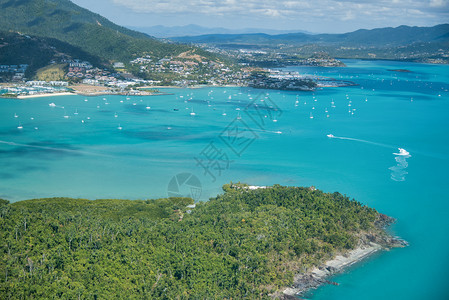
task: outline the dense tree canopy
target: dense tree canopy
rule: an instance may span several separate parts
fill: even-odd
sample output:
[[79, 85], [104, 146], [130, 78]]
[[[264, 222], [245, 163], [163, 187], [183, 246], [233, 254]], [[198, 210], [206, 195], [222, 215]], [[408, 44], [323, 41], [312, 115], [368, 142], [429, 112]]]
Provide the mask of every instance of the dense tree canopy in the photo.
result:
[[119, 200], [91, 200], [60, 198], [26, 200], [10, 204], [0, 200], [0, 299], [7, 299], [145, 299], [264, 298], [278, 289], [291, 283], [295, 273], [317, 264], [341, 251], [355, 247], [361, 231], [378, 231], [373, 224], [378, 215], [376, 211], [338, 193], [331, 194], [308, 188], [275, 186], [264, 189], [250, 190], [243, 184], [223, 186], [225, 193], [207, 202], [197, 203], [195, 208], [186, 207], [194, 201], [189, 198], [173, 198], [141, 201]]

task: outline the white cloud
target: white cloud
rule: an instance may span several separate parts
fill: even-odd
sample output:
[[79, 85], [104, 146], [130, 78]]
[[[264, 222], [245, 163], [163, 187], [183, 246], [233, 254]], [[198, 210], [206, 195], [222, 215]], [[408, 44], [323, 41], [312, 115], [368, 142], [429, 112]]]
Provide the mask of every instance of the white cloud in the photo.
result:
[[306, 24], [325, 23], [329, 26], [337, 28], [343, 23], [357, 25], [358, 28], [396, 26], [404, 24], [424, 26], [432, 24], [448, 22], [449, 16], [449, 0], [316, 0], [312, 1], [304, 0], [177, 0], [103, 0], [110, 1], [119, 6], [126, 7], [135, 13], [147, 14], [154, 17], [162, 15], [175, 18], [183, 18], [184, 22], [196, 23], [202, 19], [212, 20], [220, 18], [229, 22], [263, 24], [293, 24], [284, 26], [302, 26]]
[[155, 0], [111, 0], [115, 4], [127, 7], [136, 12], [147, 13], [162, 13], [166, 14], [189, 13], [212, 15], [216, 14], [220, 15], [228, 13], [242, 15], [260, 14], [262, 16], [268, 16], [274, 18], [283, 18], [289, 15], [304, 16], [308, 14], [313, 15], [319, 12], [326, 15], [331, 18], [340, 19], [343, 14], [348, 19], [354, 18], [360, 14], [364, 14], [367, 9], [373, 12], [381, 12], [383, 8], [388, 8], [397, 12], [406, 9], [413, 9], [423, 11], [433, 8], [444, 8], [449, 6], [449, 0], [429, 0], [429, 2], [420, 0], [317, 0], [313, 1], [299, 0], [197, 0], [165, 0], [161, 1]]
[[355, 17], [354, 13], [350, 10], [349, 9], [341, 19], [343, 21], [353, 20]]
[[447, 0], [430, 0], [430, 7], [442, 8], [445, 7], [443, 8], [448, 8], [449, 6], [449, 1]]

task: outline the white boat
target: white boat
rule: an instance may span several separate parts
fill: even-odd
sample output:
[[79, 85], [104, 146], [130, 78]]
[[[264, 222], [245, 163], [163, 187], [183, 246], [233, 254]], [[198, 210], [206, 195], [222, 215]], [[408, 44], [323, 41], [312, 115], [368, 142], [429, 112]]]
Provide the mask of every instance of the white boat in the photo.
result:
[[310, 119], [313, 119], [313, 116], [311, 112], [310, 113]]
[[117, 118], [118, 116], [117, 112], [116, 114], [115, 112], [114, 117]]
[[223, 112], [222, 115], [225, 116], [227, 115], [226, 112]]
[[78, 115], [78, 113], [77, 108], [74, 113], [74, 115]]
[[146, 106], [146, 109], [149, 110], [152, 108], [150, 106]]
[[56, 104], [54, 103], [50, 103], [49, 106], [52, 107], [56, 107]]
[[15, 112], [14, 117], [14, 118], [18, 118], [18, 116]]
[[334, 135], [332, 134], [327, 134], [327, 137], [332, 138], [334, 138]]
[[23, 129], [23, 125], [22, 127], [21, 123], [18, 124], [20, 125], [16, 128], [20, 130]]
[[402, 148], [398, 148], [399, 152], [400, 153], [393, 153], [394, 155], [407, 156], [411, 154], [406, 150]]
[[122, 130], [124, 128], [119, 124], [117, 128], [118, 130]]
[[190, 113], [191, 116], [195, 116], [197, 114], [193, 111], [193, 107]]

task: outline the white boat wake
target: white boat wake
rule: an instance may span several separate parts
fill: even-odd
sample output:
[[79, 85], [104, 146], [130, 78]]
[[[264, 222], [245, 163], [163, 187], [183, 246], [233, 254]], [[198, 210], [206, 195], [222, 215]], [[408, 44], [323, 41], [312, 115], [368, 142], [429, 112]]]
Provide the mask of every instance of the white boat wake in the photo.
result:
[[327, 137], [336, 139], [347, 140], [355, 141], [365, 143], [374, 145], [386, 148], [391, 148], [395, 149], [398, 148], [394, 146], [381, 143], [374, 142], [360, 139], [345, 137], [334, 136], [333, 134], [328, 134]]
[[391, 179], [395, 181], [406, 181], [405, 177], [408, 173], [406, 170], [408, 166], [407, 159], [411, 157], [409, 152], [403, 148], [398, 148], [391, 145], [384, 144], [365, 140], [346, 137], [339, 137], [332, 134], [327, 134], [327, 138], [332, 138], [344, 140], [348, 140], [365, 143], [382, 147], [389, 148], [398, 149], [399, 152], [391, 153], [395, 155], [395, 160], [396, 164], [388, 169], [391, 171]]
[[408, 173], [406, 170], [407, 166], [408, 168], [408, 163], [406, 159], [410, 157], [410, 155], [398, 155], [395, 157], [396, 165], [389, 168], [390, 171], [391, 169], [391, 179], [395, 181], [406, 181], [405, 177]]

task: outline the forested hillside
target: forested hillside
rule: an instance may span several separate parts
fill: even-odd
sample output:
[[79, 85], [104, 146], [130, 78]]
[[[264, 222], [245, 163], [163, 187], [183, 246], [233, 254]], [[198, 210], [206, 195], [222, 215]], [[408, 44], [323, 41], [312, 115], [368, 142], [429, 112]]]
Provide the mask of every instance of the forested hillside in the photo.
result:
[[336, 253], [355, 247], [361, 236], [368, 232], [379, 235], [385, 234], [374, 225], [379, 215], [376, 211], [338, 193], [328, 193], [308, 188], [275, 186], [264, 189], [250, 190], [244, 185], [224, 185], [224, 194], [187, 210], [193, 200], [188, 198], [174, 198], [140, 201], [118, 200], [90, 200], [59, 198], [27, 200], [10, 204], [0, 199], [0, 299], [221, 299], [268, 298], [270, 294], [291, 283], [294, 274], [331, 257]]
[[115, 24], [103, 17], [80, 7], [68, 0], [0, 0], [0, 28], [5, 31], [11, 31], [41, 37], [55, 38], [79, 48], [92, 55], [111, 61], [127, 61], [144, 53], [158, 57], [163, 57], [169, 55], [176, 55], [191, 49], [191, 47], [166, 43], [157, 40], [145, 34], [130, 30]]
[[92, 55], [79, 48], [52, 38], [45, 38], [32, 36], [9, 32], [0, 31], [0, 64], [11, 65], [28, 64], [26, 77], [31, 78], [37, 69], [47, 66], [52, 60], [57, 61], [65, 57], [76, 58], [90, 62], [95, 66], [100, 66], [105, 63], [103, 60], [98, 57]]
[[316, 44], [323, 46], [335, 45], [339, 46], [354, 47], [362, 46], [365, 47], [379, 47], [383, 48], [388, 47], [408, 46], [414, 43], [448, 43], [449, 39], [449, 24], [442, 24], [431, 27], [419, 27], [401, 26], [394, 28], [380, 28], [368, 30], [362, 29], [352, 32], [341, 34], [307, 34], [302, 32], [273, 35], [259, 33], [247, 34], [213, 34], [193, 36], [175, 37], [171, 39], [183, 42], [216, 44], [225, 44], [229, 43], [234, 44], [266, 45], [279, 44], [295, 45]]

